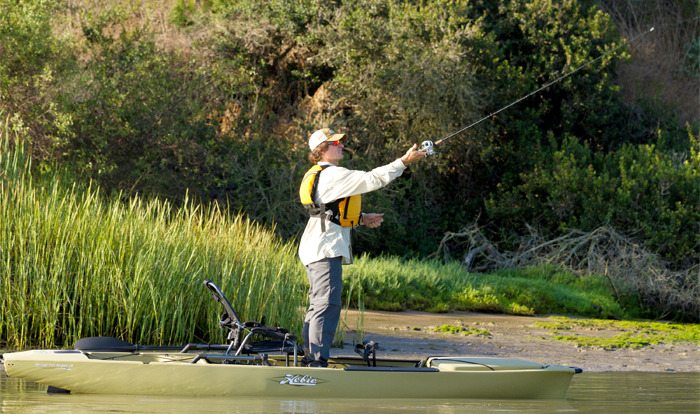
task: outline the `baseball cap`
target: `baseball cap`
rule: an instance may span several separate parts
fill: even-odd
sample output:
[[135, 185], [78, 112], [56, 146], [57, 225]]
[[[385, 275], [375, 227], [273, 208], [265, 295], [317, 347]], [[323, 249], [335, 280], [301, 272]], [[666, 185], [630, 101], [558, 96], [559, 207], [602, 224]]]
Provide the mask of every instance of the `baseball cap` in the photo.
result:
[[309, 141], [309, 145], [311, 152], [319, 145], [324, 142], [333, 141], [338, 141], [344, 138], [346, 134], [341, 134], [337, 133], [329, 128], [324, 128], [316, 131], [310, 136]]

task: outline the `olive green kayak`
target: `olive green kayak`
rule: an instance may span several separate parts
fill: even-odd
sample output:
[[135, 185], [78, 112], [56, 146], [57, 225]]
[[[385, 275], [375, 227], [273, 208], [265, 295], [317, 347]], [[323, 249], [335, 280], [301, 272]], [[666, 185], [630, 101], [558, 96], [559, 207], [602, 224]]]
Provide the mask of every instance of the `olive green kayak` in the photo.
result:
[[78, 350], [33, 350], [4, 354], [3, 359], [7, 375], [50, 386], [54, 390], [74, 393], [194, 396], [241, 396], [307, 398], [432, 398], [449, 399], [474, 398], [563, 399], [576, 368], [555, 365], [545, 365], [519, 359], [476, 357], [432, 357], [419, 361], [378, 359], [369, 367], [362, 358], [333, 358], [327, 368], [296, 366], [285, 357], [231, 356], [216, 353], [166, 352], [149, 351], [141, 352], [89, 352]]

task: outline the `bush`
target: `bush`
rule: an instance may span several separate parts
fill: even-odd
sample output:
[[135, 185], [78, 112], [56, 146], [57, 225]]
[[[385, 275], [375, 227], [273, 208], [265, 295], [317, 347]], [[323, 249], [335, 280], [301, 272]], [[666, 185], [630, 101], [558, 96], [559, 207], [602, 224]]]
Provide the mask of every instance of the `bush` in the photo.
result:
[[192, 196], [208, 198], [207, 190], [213, 179], [210, 173], [213, 153], [222, 147], [215, 138], [216, 124], [207, 119], [209, 92], [213, 89], [207, 85], [207, 78], [197, 67], [186, 62], [181, 56], [157, 50], [152, 34], [142, 27], [129, 27], [122, 21], [123, 17], [109, 16], [85, 20], [82, 30], [87, 41], [83, 52], [90, 57], [90, 62], [81, 68], [63, 89], [62, 99], [66, 108], [73, 116], [75, 138], [63, 146], [64, 156], [77, 174], [95, 179], [107, 189], [130, 193], [141, 192], [146, 194], [183, 197], [188, 190]]
[[31, 132], [33, 142], [32, 151], [34, 158], [38, 160], [53, 160], [57, 154], [56, 147], [72, 136], [72, 114], [63, 110], [56, 101], [56, 96], [61, 84], [61, 75], [64, 70], [74, 64], [69, 45], [53, 36], [52, 29], [53, 16], [61, 9], [54, 2], [41, 0], [20, 2], [9, 0], [0, 0], [0, 58], [0, 112], [13, 117]]
[[527, 222], [548, 230], [551, 235], [574, 229], [589, 231], [604, 225], [636, 231], [635, 237], [644, 241], [648, 250], [658, 252], [682, 269], [700, 261], [700, 233], [697, 226], [700, 221], [700, 210], [697, 202], [700, 198], [700, 150], [697, 139], [689, 132], [686, 150], [677, 154], [660, 151], [656, 145], [625, 145], [617, 151], [604, 154], [593, 152], [589, 146], [572, 139], [565, 142], [560, 149], [554, 150], [548, 163], [522, 175], [522, 184], [509, 188], [501, 187], [501, 191], [493, 195], [487, 204], [490, 217], [505, 223]]

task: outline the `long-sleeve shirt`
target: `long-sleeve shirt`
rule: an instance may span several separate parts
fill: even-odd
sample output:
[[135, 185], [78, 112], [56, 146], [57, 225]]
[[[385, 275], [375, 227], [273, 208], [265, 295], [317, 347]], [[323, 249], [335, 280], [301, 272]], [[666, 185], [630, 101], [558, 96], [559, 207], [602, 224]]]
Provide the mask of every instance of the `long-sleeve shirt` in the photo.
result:
[[[319, 162], [318, 165], [328, 165], [317, 178], [318, 179], [315, 202], [326, 204], [345, 197], [371, 192], [387, 185], [402, 174], [406, 167], [401, 160], [398, 159], [390, 163], [367, 172], [365, 171], [351, 170], [324, 162]], [[344, 265], [352, 262], [351, 236], [351, 228], [340, 226], [325, 219], [326, 232], [322, 231], [321, 217], [310, 217], [300, 242], [299, 251], [299, 256], [304, 266], [325, 258], [342, 257]]]

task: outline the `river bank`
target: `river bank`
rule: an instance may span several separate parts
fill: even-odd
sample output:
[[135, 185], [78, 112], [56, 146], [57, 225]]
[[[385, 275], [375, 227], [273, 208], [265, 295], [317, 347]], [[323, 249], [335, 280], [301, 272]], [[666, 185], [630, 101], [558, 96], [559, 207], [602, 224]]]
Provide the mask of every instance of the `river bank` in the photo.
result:
[[[605, 349], [598, 347], [581, 346], [574, 343], [555, 340], [556, 332], [543, 326], [558, 319], [539, 315], [534, 317], [461, 312], [439, 314], [413, 311], [395, 312], [365, 311], [362, 317], [358, 311], [351, 310], [344, 312], [346, 327], [345, 345], [343, 349], [332, 349], [332, 355], [352, 355], [353, 342], [362, 336], [357, 326], [362, 327], [364, 338], [379, 343], [378, 356], [416, 358], [432, 355], [467, 355], [511, 357], [529, 359], [544, 363], [553, 363], [580, 367], [589, 372], [622, 371], [671, 372], [700, 372], [700, 344], [688, 342], [665, 343], [634, 348]], [[588, 327], [574, 326], [567, 330], [568, 335], [610, 337], [622, 333], [617, 327]], [[436, 328], [445, 325], [464, 328], [460, 333], [437, 332]], [[474, 334], [465, 335], [466, 331]]]

